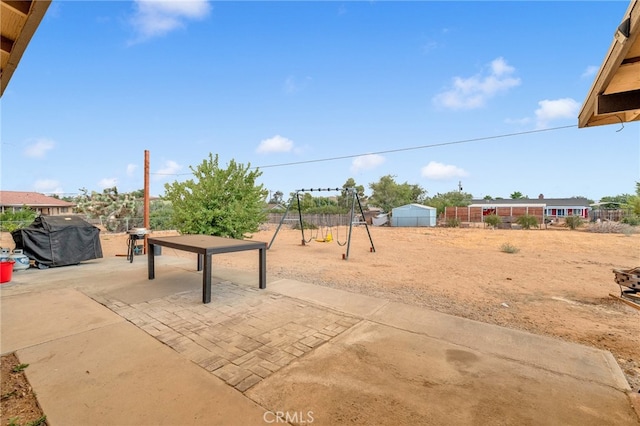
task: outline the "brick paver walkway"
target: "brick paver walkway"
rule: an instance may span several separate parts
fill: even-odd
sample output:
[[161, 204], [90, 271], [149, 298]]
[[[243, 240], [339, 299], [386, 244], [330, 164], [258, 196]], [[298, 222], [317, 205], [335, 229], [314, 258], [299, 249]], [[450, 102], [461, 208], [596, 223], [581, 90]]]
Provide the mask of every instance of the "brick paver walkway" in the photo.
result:
[[201, 290], [190, 291], [135, 304], [128, 304], [113, 298], [101, 297], [99, 302], [194, 362], [216, 375], [230, 385], [243, 392], [271, 374], [358, 323], [360, 319], [322, 307], [268, 291], [236, 285], [230, 282], [215, 283], [215, 292], [210, 304], [203, 304], [201, 300]]

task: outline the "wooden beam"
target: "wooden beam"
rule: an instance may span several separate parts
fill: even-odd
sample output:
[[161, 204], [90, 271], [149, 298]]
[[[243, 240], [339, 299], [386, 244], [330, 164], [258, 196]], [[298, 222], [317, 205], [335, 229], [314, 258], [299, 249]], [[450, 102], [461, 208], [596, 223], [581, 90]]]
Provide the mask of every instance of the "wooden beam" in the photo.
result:
[[28, 14], [31, 6], [32, 0], [3, 0], [3, 3], [22, 15], [26, 17]]
[[635, 303], [629, 300], [625, 299], [621, 297], [610, 293], [609, 296], [622, 302], [636, 309], [640, 310], [640, 304]]
[[597, 103], [597, 115], [624, 112], [640, 109], [640, 89], [606, 95], [599, 95]]
[[627, 118], [627, 122], [636, 121], [640, 120], [640, 110], [636, 110], [638, 111], [630, 111], [626, 113]]
[[0, 50], [10, 54], [13, 49], [13, 46], [15, 41], [11, 39], [4, 36], [0, 36]]
[[[150, 154], [149, 150], [144, 150], [144, 197], [143, 220], [143, 225], [149, 232], [150, 228], [150, 185], [149, 181], [150, 167]], [[143, 249], [143, 253], [147, 255], [148, 245], [148, 237], [145, 232], [144, 238]]]
[[[621, 64], [610, 83], [602, 93], [599, 93], [606, 95], [638, 89], [640, 88], [640, 61], [638, 62], [632, 62]], [[640, 38], [638, 42], [640, 45]]]
[[29, 7], [27, 20], [20, 34], [14, 43], [12, 49], [9, 59], [2, 71], [0, 75], [0, 97], [2, 96], [17, 66], [33, 35], [37, 29], [52, 0], [39, 0], [32, 2], [10, 1], [2, 0], [2, 6], [11, 4], [18, 7], [25, 7], [25, 3], [29, 3]]

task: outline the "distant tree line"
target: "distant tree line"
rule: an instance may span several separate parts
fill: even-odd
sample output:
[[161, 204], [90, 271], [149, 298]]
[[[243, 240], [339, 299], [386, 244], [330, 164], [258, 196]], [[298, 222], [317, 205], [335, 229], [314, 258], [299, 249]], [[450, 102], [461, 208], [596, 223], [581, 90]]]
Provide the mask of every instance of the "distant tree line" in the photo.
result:
[[[297, 204], [296, 193], [291, 193], [286, 201], [282, 191], [269, 192], [257, 181], [263, 172], [232, 160], [224, 167], [220, 167], [218, 156], [211, 154], [198, 165], [190, 168], [193, 174], [192, 178], [185, 181], [165, 184], [165, 195], [150, 202], [150, 214], [151, 230], [176, 229], [183, 233], [206, 234], [237, 238], [241, 238], [255, 232], [266, 219], [268, 207], [274, 211], [283, 210], [293, 199]], [[300, 193], [300, 208], [305, 213], [343, 214], [351, 210], [350, 189], [354, 188], [363, 207], [376, 207], [387, 213], [399, 206], [414, 203], [428, 205], [437, 209], [439, 215], [448, 207], [471, 205], [473, 198], [471, 194], [458, 190], [428, 196], [428, 192], [420, 185], [407, 182], [399, 183], [394, 175], [384, 175], [376, 182], [367, 184], [372, 195], [365, 195], [365, 187], [349, 177], [333, 196], [315, 196], [308, 192]], [[121, 193], [114, 187], [105, 189], [101, 192], [89, 192], [82, 187], [79, 197], [68, 197], [67, 201], [76, 202], [78, 212], [89, 218], [98, 218], [111, 230], [127, 230], [108, 226], [113, 223], [126, 223], [129, 227], [142, 226], [143, 206], [143, 190]], [[636, 182], [635, 194], [625, 194], [603, 197], [600, 201], [615, 204], [632, 210], [636, 216], [640, 217], [640, 182]], [[510, 194], [510, 199], [524, 199], [529, 198], [518, 190]], [[489, 195], [484, 199], [495, 199]]]

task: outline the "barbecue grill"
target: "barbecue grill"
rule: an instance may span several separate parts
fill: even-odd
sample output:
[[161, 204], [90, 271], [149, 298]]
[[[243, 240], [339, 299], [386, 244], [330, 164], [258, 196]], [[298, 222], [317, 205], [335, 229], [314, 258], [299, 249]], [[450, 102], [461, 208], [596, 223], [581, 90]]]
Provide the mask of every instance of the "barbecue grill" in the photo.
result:
[[139, 240], [144, 240], [145, 235], [149, 234], [151, 232], [145, 228], [133, 228], [126, 232], [129, 236], [128, 243], [127, 258], [132, 264], [134, 255], [138, 255], [143, 253], [144, 244], [138, 244]]

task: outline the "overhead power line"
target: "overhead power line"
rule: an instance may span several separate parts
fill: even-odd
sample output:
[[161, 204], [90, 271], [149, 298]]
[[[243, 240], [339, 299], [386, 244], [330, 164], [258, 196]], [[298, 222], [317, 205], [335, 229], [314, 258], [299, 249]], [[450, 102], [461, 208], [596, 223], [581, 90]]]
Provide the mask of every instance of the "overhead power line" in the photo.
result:
[[348, 155], [301, 161], [274, 164], [252, 167], [258, 169], [281, 167], [313, 163], [333, 161], [354, 158], [369, 155], [377, 155], [425, 149], [444, 146], [469, 143], [516, 136], [545, 132], [577, 127], [577, 125], [567, 125], [558, 127], [514, 133], [475, 138], [456, 141], [444, 142], [418, 146], [401, 148], [379, 151]]
[[[558, 127], [512, 133], [482, 137], [468, 139], [455, 141], [436, 143], [411, 147], [398, 148], [373, 152], [323, 158], [319, 159], [306, 160], [293, 162], [280, 163], [251, 167], [254, 169], [260, 169], [282, 167], [305, 164], [333, 161], [354, 158], [369, 155], [378, 155], [433, 148], [437, 147], [477, 142], [538, 133], [553, 131], [577, 127], [577, 125], [567, 125]], [[149, 174], [158, 175], [170, 175], [174, 176], [189, 175], [193, 173], [156, 173]]]

